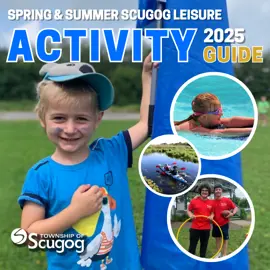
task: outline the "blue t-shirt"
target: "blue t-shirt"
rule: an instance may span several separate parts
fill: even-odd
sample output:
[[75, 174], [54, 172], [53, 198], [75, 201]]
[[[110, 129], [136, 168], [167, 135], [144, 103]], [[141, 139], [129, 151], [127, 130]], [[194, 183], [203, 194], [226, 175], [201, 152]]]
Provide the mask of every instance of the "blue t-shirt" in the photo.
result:
[[109, 139], [102, 138], [97, 140], [90, 145], [90, 154], [86, 160], [81, 163], [74, 165], [63, 165], [55, 162], [50, 156], [40, 161], [29, 170], [21, 194], [18, 201], [22, 208], [25, 201], [31, 201], [45, 207], [46, 213], [46, 218], [54, 216], [63, 210], [70, 204], [73, 194], [79, 186], [84, 184], [97, 185], [104, 188], [104, 194], [102, 208], [97, 214], [83, 219], [63, 233], [66, 235], [76, 235], [73, 240], [76, 241], [77, 236], [84, 236], [86, 250], [82, 253], [67, 249], [63, 253], [59, 253], [54, 250], [47, 250], [48, 269], [52, 270], [73, 269], [81, 269], [136, 270], [141, 269], [139, 255], [139, 251], [137, 243], [127, 176], [127, 168], [132, 166], [132, 151], [131, 140], [128, 131], [124, 131]]

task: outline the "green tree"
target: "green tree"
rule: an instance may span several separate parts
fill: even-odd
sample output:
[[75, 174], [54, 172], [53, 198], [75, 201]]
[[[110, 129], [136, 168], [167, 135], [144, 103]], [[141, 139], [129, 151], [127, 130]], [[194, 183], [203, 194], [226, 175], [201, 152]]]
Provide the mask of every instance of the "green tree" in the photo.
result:
[[264, 54], [264, 59], [263, 63], [257, 64], [259, 63], [252, 63], [251, 61], [247, 63], [240, 64], [236, 64], [235, 67], [235, 76], [239, 79], [244, 83], [245, 83], [252, 93], [255, 98], [258, 99], [261, 95], [265, 95], [269, 96], [270, 94], [270, 52], [268, 52]]
[[240, 210], [240, 219], [246, 220], [247, 219], [247, 215], [246, 211], [242, 208]]
[[244, 208], [249, 208], [249, 204], [247, 199], [246, 198], [242, 198], [239, 202], [239, 207]]
[[112, 74], [111, 80], [113, 85], [115, 86], [115, 104], [119, 105], [123, 105], [139, 103], [141, 96], [141, 91], [142, 87], [141, 82], [141, 69], [140, 69], [133, 67], [133, 64], [125, 64], [117, 66], [117, 67]]
[[235, 196], [233, 196], [232, 201], [237, 205], [239, 205], [239, 203], [241, 199]]

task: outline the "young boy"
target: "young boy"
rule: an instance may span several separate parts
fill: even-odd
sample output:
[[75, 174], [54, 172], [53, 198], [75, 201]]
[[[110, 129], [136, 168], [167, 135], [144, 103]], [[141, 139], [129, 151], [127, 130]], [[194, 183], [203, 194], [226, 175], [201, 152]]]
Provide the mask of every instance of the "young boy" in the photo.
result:
[[108, 78], [96, 72], [90, 64], [80, 63], [48, 64], [41, 69], [40, 73], [45, 76], [37, 88], [39, 99], [36, 109], [42, 126], [51, 142], [57, 147], [52, 155], [41, 160], [29, 170], [20, 196], [18, 201], [22, 209], [21, 228], [29, 233], [46, 234], [55, 234], [74, 235], [73, 242], [79, 236], [84, 236], [85, 242], [85, 248], [83, 253], [66, 249], [63, 253], [59, 253], [54, 250], [47, 249], [48, 269], [126, 269], [135, 270], [140, 269], [139, 254], [136, 238], [127, 178], [127, 168], [132, 165], [132, 151], [147, 139], [148, 127], [148, 107], [150, 99], [151, 73], [152, 67], [151, 58], [149, 54], [144, 63], [142, 75], [143, 94], [141, 104], [140, 119], [138, 123], [129, 129], [109, 139], [100, 138], [88, 146], [89, 141], [102, 120], [103, 112], [113, 104], [114, 90]]

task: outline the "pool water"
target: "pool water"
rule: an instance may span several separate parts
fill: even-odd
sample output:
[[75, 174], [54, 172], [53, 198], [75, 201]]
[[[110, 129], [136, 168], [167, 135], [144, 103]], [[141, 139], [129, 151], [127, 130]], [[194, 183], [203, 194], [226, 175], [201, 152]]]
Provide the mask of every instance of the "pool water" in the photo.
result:
[[199, 167], [197, 163], [187, 162], [169, 157], [165, 154], [155, 153], [147, 154], [143, 155], [141, 163], [141, 171], [143, 176], [154, 181], [155, 184], [163, 191], [162, 193], [167, 195], [172, 194], [176, 194], [181, 192], [188, 188], [186, 185], [181, 184], [181, 182], [173, 180], [170, 176], [164, 176], [156, 171], [161, 171], [155, 166], [160, 164], [164, 165], [165, 164], [171, 164], [176, 161], [176, 164], [179, 168], [184, 167], [186, 168], [185, 172], [186, 172], [188, 176], [186, 179], [188, 181], [189, 187], [193, 183], [198, 174]]
[[[254, 117], [254, 111], [253, 104], [248, 94], [241, 86], [231, 79], [219, 76], [213, 76], [213, 75], [197, 79], [188, 85], [187, 85], [177, 98], [174, 109], [174, 121], [184, 120], [192, 114], [191, 103], [195, 96], [201, 93], [208, 92], [216, 95], [219, 99], [222, 105], [223, 111], [223, 118], [227, 118], [235, 116]], [[179, 131], [178, 134], [190, 141], [195, 147], [199, 153], [205, 156], [210, 156], [214, 157], [229, 154], [241, 147], [248, 137], [240, 139], [224, 138], [208, 136], [203, 136], [198, 134], [187, 132]]]

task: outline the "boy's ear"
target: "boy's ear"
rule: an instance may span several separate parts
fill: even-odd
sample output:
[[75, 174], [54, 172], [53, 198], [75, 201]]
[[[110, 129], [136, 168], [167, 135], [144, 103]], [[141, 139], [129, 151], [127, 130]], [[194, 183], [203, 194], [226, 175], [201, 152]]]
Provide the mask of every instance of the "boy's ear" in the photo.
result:
[[104, 115], [104, 113], [102, 110], [101, 112], [98, 112], [97, 116], [96, 127], [96, 129], [99, 125]]
[[46, 125], [45, 126], [45, 121], [41, 119], [39, 119], [39, 120], [41, 127], [45, 129]]

